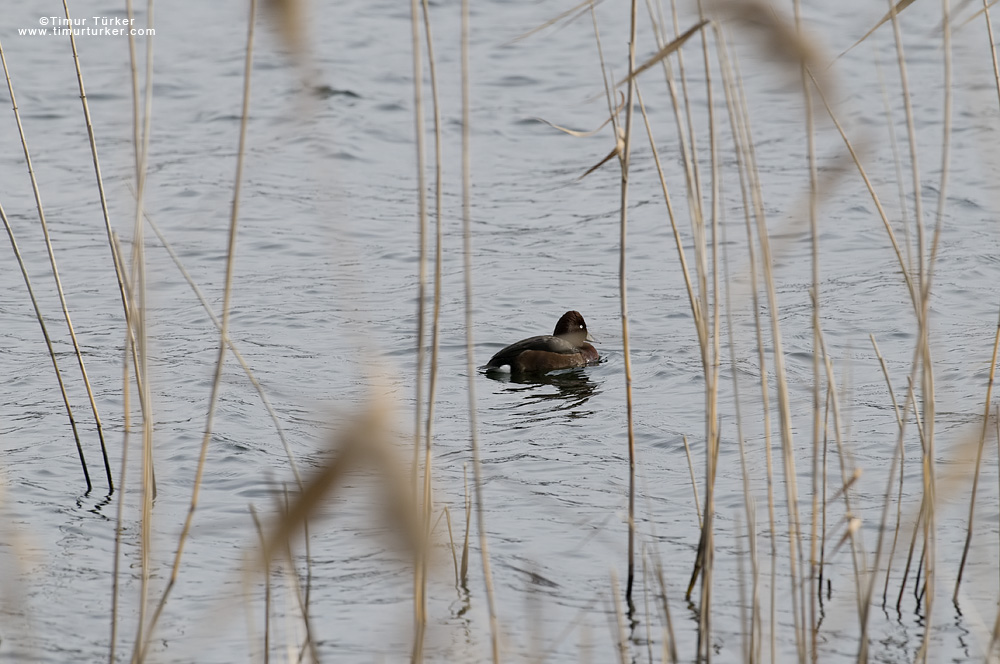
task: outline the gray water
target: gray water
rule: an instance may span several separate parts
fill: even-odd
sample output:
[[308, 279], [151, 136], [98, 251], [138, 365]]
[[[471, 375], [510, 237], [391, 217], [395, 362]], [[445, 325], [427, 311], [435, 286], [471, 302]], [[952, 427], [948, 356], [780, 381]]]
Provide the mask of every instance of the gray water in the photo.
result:
[[[562, 311], [578, 308], [601, 343], [602, 364], [530, 384], [475, 376], [487, 531], [507, 660], [613, 661], [613, 576], [625, 583], [628, 471], [623, 347], [619, 314], [619, 174], [614, 162], [580, 180], [613, 147], [609, 131], [576, 139], [531, 119], [590, 130], [607, 115], [590, 17], [511, 43], [571, 4], [493, 1], [472, 4], [472, 71], [474, 328], [477, 365], [508, 342], [549, 331]], [[411, 439], [415, 390], [418, 253], [409, 10], [405, 3], [353, 1], [309, 8], [311, 79], [305, 86], [263, 13], [258, 32], [230, 333], [263, 384], [305, 473], [323, 463], [328, 431], [366, 402], [374, 374], [387, 381], [403, 442]], [[11, 252], [0, 269], [0, 478], [0, 658], [11, 661], [100, 661], [108, 654], [116, 501], [125, 499], [118, 659], [130, 655], [139, 613], [138, 446], [134, 435], [125, 490], [106, 496], [96, 433], [50, 275], [16, 125], [7, 111], [0, 132], [0, 201], [11, 220], [59, 354], [96, 488], [86, 495], [73, 440], [41, 334]], [[977, 529], [958, 607], [949, 602], [964, 536], [970, 484], [964, 443], [978, 436], [997, 316], [1000, 250], [995, 218], [997, 103], [985, 28], [979, 20], [955, 33], [955, 103], [950, 176], [931, 304], [937, 394], [936, 451], [941, 472], [968, 478], [944, 492], [938, 514], [938, 576], [929, 661], [981, 659], [996, 612], [998, 543], [997, 456], [988, 445], [977, 510]], [[680, 657], [694, 661], [697, 609], [683, 599], [700, 534], [682, 438], [687, 435], [704, 501], [704, 384], [696, 335], [648, 143], [637, 132], [629, 207], [628, 294], [638, 476], [637, 525], [642, 551], [662, 563]], [[156, 7], [151, 151], [145, 206], [217, 310], [221, 301], [242, 89], [247, 9], [243, 2], [176, 2]], [[121, 370], [125, 330], [67, 38], [17, 35], [62, 8], [7, 2], [0, 30], [63, 281], [118, 476], [124, 427]], [[253, 387], [230, 356], [227, 360], [198, 511], [177, 584], [154, 637], [152, 661], [261, 661], [264, 585], [260, 573], [245, 572], [257, 546], [249, 507], [269, 516], [292, 477], [281, 443]], [[917, 331], [903, 278], [870, 198], [853, 167], [838, 178], [820, 207], [821, 323], [837, 375], [848, 456], [864, 473], [850, 492], [866, 552], [873, 553], [896, 432], [891, 400], [867, 335], [877, 337], [901, 401]], [[805, 127], [797, 72], [774, 64], [752, 39], [737, 39], [771, 228], [784, 348], [791, 389], [802, 513], [811, 503], [812, 347]], [[332, 499], [311, 529], [311, 618], [318, 651], [324, 661], [400, 661], [410, 656], [413, 574], [372, 508], [375, 489], [353, 480]], [[713, 646], [716, 662], [741, 661], [749, 560], [732, 384], [738, 375], [767, 616], [769, 549], [758, 361], [748, 285], [746, 240], [731, 138], [720, 131], [725, 234], [732, 283], [735, 368], [723, 346]], [[162, 592], [191, 495], [218, 343], [217, 332], [164, 250], [147, 230], [150, 349], [158, 491], [153, 518], [153, 598]], [[463, 471], [470, 462], [460, 228], [459, 6], [450, 0], [432, 6], [444, 129], [444, 274], [434, 443], [436, 504], [450, 507], [458, 539], [462, 537]], [[876, 62], [881, 62], [904, 166], [909, 163], [894, 54], [887, 25], [832, 67], [838, 108], [903, 242], [901, 205]], [[126, 240], [132, 236], [134, 155], [127, 39], [81, 36], [77, 41], [115, 230]], [[940, 179], [943, 86], [938, 7], [917, 3], [903, 17], [919, 149], [925, 221], [933, 222]], [[427, 656], [436, 662], [488, 660], [489, 629], [476, 537], [469, 594], [455, 589], [443, 526], [431, 586]], [[846, 545], [829, 554], [819, 650], [826, 661], [855, 661], [859, 631], [850, 551]], [[923, 637], [926, 603], [915, 603], [911, 583], [899, 612], [873, 607], [871, 639], [876, 662], [912, 661]], [[661, 73], [650, 71], [642, 87], [692, 262], [677, 133]], [[804, 8], [825, 54], [841, 53], [882, 17], [884, 5], [857, 1]], [[631, 652], [636, 662], [660, 656], [664, 635], [653, 584], [640, 577]], [[624, 3], [604, 3], [598, 12], [606, 58], [617, 77], [625, 71], [628, 13]], [[302, 643], [288, 574], [276, 576], [272, 644]], [[701, 164], [708, 163], [707, 113], [698, 48], [686, 48]], [[778, 660], [794, 658], [786, 545], [777, 582]], [[919, 445], [910, 422], [903, 503], [911, 525], [920, 499]], [[836, 131], [817, 113], [819, 163], [827, 174], [844, 151]], [[78, 2], [73, 16], [122, 16], [115, 3]], [[844, 535], [839, 497], [827, 517], [830, 548]], [[645, 60], [656, 48], [644, 16], [637, 57]], [[777, 481], [779, 532], [785, 532], [784, 484]], [[897, 594], [902, 562], [897, 551], [889, 594]], [[912, 180], [903, 173], [912, 235]], [[840, 474], [831, 450], [829, 483], [838, 487]], [[725, 105], [717, 88], [716, 116], [723, 125]], [[692, 7], [683, 7], [681, 25], [693, 25]]]

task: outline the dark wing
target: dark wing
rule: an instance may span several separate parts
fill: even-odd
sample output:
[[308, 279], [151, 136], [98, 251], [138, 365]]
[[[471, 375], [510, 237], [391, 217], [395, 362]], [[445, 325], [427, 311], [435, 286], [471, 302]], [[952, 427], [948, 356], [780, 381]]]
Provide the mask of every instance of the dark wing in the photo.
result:
[[578, 354], [581, 350], [565, 339], [550, 335], [543, 335], [522, 340], [504, 348], [495, 354], [485, 366], [489, 368], [496, 368], [506, 365], [512, 365], [517, 356], [526, 351], [534, 350], [565, 354]]

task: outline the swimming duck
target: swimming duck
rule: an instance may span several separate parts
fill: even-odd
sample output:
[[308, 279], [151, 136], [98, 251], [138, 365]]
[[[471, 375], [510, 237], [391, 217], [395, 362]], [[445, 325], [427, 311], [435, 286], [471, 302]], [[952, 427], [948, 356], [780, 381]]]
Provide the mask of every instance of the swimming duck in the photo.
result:
[[588, 341], [594, 341], [581, 314], [576, 311], [568, 311], [558, 320], [552, 335], [543, 335], [524, 339], [506, 347], [495, 354], [485, 366], [486, 370], [499, 370], [507, 366], [513, 374], [524, 373], [543, 373], [559, 369], [587, 366], [599, 362], [599, 353]]

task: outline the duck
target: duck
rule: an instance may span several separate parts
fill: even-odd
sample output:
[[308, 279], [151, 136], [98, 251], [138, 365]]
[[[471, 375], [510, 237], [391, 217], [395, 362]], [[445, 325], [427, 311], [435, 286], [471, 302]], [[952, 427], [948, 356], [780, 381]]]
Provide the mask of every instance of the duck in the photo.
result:
[[540, 374], [559, 369], [581, 367], [597, 363], [600, 357], [594, 346], [587, 342], [595, 341], [588, 331], [584, 317], [577, 311], [568, 311], [559, 318], [552, 334], [536, 336], [521, 340], [504, 348], [495, 354], [484, 367], [488, 371], [498, 371], [508, 367], [512, 374], [536, 373]]

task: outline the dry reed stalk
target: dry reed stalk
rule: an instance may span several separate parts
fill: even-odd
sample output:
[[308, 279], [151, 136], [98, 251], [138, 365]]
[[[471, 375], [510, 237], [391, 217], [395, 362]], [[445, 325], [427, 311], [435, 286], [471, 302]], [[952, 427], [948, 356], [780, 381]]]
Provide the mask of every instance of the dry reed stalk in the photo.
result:
[[642, 578], [643, 614], [644, 618], [643, 622], [645, 629], [645, 638], [647, 649], [647, 660], [649, 664], [653, 664], [653, 639], [651, 631], [651, 624], [649, 598], [649, 587], [650, 585], [647, 564], [647, 553], [645, 544], [643, 544], [640, 556], [642, 564]]
[[[425, 136], [422, 81], [423, 71], [421, 56], [420, 29], [419, 24], [420, 0], [411, 0], [411, 42], [413, 65], [413, 90], [416, 153], [418, 245], [418, 275], [416, 348], [417, 356], [415, 382], [414, 445], [411, 480], [415, 500], [418, 496], [418, 477], [419, 459], [421, 448], [421, 432], [424, 425], [422, 414], [423, 394], [423, 376], [425, 356], [424, 340], [425, 334], [425, 311], [427, 274], [426, 257], [427, 209], [425, 171], [426, 163]], [[418, 583], [416, 576], [413, 582]]]
[[[759, 589], [760, 578], [758, 554], [756, 542], [756, 505], [751, 490], [749, 474], [746, 461], [746, 447], [742, 424], [742, 417], [733, 325], [733, 314], [734, 310], [731, 299], [729, 264], [725, 224], [722, 227], [723, 249], [723, 266], [725, 278], [726, 326], [729, 346], [733, 393], [733, 399], [743, 490], [744, 507], [747, 520], [748, 547], [751, 563], [751, 608], [748, 644], [745, 642], [744, 661], [753, 664], [760, 662], [760, 620]], [[741, 611], [745, 601], [741, 594]], [[728, 106], [728, 93], [726, 93]], [[745, 215], [748, 210], [744, 208]]]
[[635, 84], [633, 78], [635, 67], [635, 45], [637, 25], [636, 0], [632, 0], [630, 15], [630, 35], [628, 45], [629, 71], [629, 80], [626, 96], [626, 120], [622, 150], [619, 156], [621, 172], [619, 276], [620, 311], [622, 327], [625, 376], [629, 465], [628, 532], [628, 563], [625, 599], [629, 607], [630, 614], [634, 612], [632, 593], [634, 580], [635, 532], [635, 469], [636, 465], [632, 391], [632, 375], [629, 336], [626, 276], [626, 249], [629, 176], [634, 108], [633, 104]]
[[846, 50], [836, 57], [841, 57], [864, 41], [876, 31], [876, 30], [892, 18], [893, 22], [898, 14], [912, 4], [914, 0], [899, 0], [894, 6], [891, 0], [889, 0], [890, 8], [888, 12], [866, 33]]
[[[67, 304], [60, 280], [39, 190], [13, 89], [12, 81], [1, 44], [0, 47], [0, 62], [3, 68], [14, 115], [16, 121], [34, 195], [38, 214], [58, 295], [80, 368], [91, 402], [95, 419], [100, 431], [100, 421], [79, 346], [70, 318]], [[75, 439], [87, 486], [87, 494], [91, 492], [92, 486], [75, 422], [50, 340], [27, 276], [23, 262], [17, 249], [10, 224], [4, 214], [3, 220], [23, 275], [53, 363]]]
[[[112, 570], [111, 609], [110, 614], [111, 622], [109, 640], [108, 663], [114, 664], [117, 644], [117, 629], [120, 569], [121, 561], [122, 527], [124, 515], [124, 500], [119, 500], [116, 508]], [[123, 355], [123, 409], [125, 413], [125, 421], [122, 446], [121, 472], [119, 474], [119, 491], [124, 495], [127, 464], [130, 427], [128, 423], [129, 399], [129, 385], [128, 352]]]
[[[637, 69], [632, 63], [627, 79], [617, 85], [627, 84], [631, 96], [633, 81], [640, 73], [660, 62], [664, 63], [682, 147], [688, 186], [687, 190], [695, 247], [696, 274], [699, 290], [697, 302], [692, 298], [692, 310], [699, 310], [695, 317], [706, 385], [706, 506], [701, 538], [688, 592], [689, 597], [696, 579], [705, 571], [710, 572], [712, 566], [704, 564], [711, 548], [711, 517], [713, 509], [713, 489], [717, 451], [717, 424], [716, 420], [718, 353], [712, 354], [712, 349], [718, 350], [719, 331], [717, 311], [718, 297], [715, 301], [716, 318], [711, 339], [709, 329], [707, 245], [701, 204], [700, 183], [695, 157], [684, 150], [684, 126], [671, 74], [666, 64], [666, 57], [679, 50], [686, 40], [709, 23], [703, 20], [665, 46]], [[710, 632], [707, 622], [710, 612], [709, 600], [711, 583], [703, 575], [701, 611], [702, 624], [699, 634], [699, 652], [705, 652]], [[717, 221], [715, 202], [717, 197], [713, 195], [713, 230]], [[688, 113], [689, 142], [694, 140], [692, 125]], [[685, 108], [689, 110], [689, 99], [685, 87], [683, 92]], [[712, 279], [718, 293], [717, 269]], [[647, 2], [647, 6], [652, 18], [652, 8]], [[657, 32], [658, 45], [663, 40]], [[718, 234], [713, 233], [713, 241]]]
[[[697, 299], [693, 288], [681, 237], [677, 225], [670, 194], [667, 185], [662, 165], [642, 98], [641, 88], [637, 83], [636, 92], [646, 131], [664, 198], [668, 219], [670, 223], [678, 255], [679, 264], [684, 281], [693, 318], [698, 326], [700, 318], [700, 311], [697, 305]], [[700, 525], [700, 506], [699, 509], [699, 527]]]
[[578, 180], [582, 179], [602, 166], [614, 157], [621, 157], [624, 147], [624, 134], [618, 120], [618, 114], [624, 107], [626, 102], [623, 94], [621, 105], [616, 108], [613, 99], [613, 94], [605, 63], [595, 8], [597, 4], [591, 3], [590, 11], [599, 58], [601, 73], [609, 115], [608, 119], [601, 125], [599, 129], [610, 123], [612, 127], [615, 143], [611, 151], [601, 160], [581, 175]]
[[[264, 560], [264, 567], [265, 589], [264, 614], [264, 646], [263, 650], [264, 654], [263, 660], [265, 664], [269, 664], [271, 630], [270, 629], [271, 581], [271, 560]], [[251, 504], [250, 509], [251, 515], [261, 548], [263, 549], [265, 545], [265, 538], [262, 527], [255, 508]]]
[[983, 451], [985, 445], [989, 419], [989, 414], [998, 353], [998, 347], [1000, 347], [1000, 318], [998, 321], [990, 363], [983, 418], [983, 422], [977, 454], [970, 499], [967, 532], [952, 599], [957, 605], [958, 599], [958, 594], [968, 553], [972, 539], [975, 505]]
[[916, 289], [916, 285], [911, 276], [908, 261], [904, 261], [903, 254], [890, 223], [888, 216], [865, 169], [862, 164], [859, 156], [828, 101], [824, 90], [810, 72], [810, 76], [833, 124], [837, 129], [861, 177], [865, 184], [882, 221], [896, 256], [916, 312], [919, 308], [919, 296]]
[[221, 389], [221, 379], [227, 348], [235, 257], [239, 212], [239, 207], [245, 157], [249, 116], [254, 37], [257, 6], [257, 0], [250, 0], [248, 23], [238, 147], [228, 237], [219, 346], [206, 417], [205, 430], [203, 435], [188, 513], [178, 540], [170, 577], [146, 629], [139, 660], [144, 661], [148, 652], [151, 637], [177, 579], [186, 542], [197, 508], [200, 489], [206, 463], [208, 447], [212, 437], [215, 411]]
[[[126, 323], [125, 346], [123, 354], [123, 381], [122, 385], [123, 411], [123, 433], [121, 467], [119, 475], [119, 501], [116, 509], [112, 580], [112, 598], [109, 655], [108, 664], [115, 664], [115, 655], [117, 643], [119, 589], [122, 536], [124, 516], [124, 498], [126, 487], [126, 476], [131, 425], [130, 416], [129, 363], [130, 359], [136, 372], [137, 394], [142, 404], [145, 398], [139, 373], [139, 362], [132, 325], [132, 291], [127, 277], [122, 270], [125, 315]], [[116, 233], [112, 232], [111, 242], [113, 258], [121, 266], [125, 266], [120, 244]], [[146, 411], [146, 407], [141, 405], [141, 413]]]
[[[768, 232], [764, 218], [760, 216], [757, 220], [757, 232], [761, 250], [764, 282], [766, 290], [771, 327], [781, 438], [783, 467], [787, 507], [789, 515], [788, 526], [789, 548], [789, 571], [793, 590], [798, 587], [799, 579], [801, 532], [798, 510], [798, 496], [795, 465], [790, 395], [788, 387], [780, 325], [780, 319], [775, 282], [772, 271], [773, 261]], [[798, 594], [792, 591], [792, 608], [798, 653], [801, 661], [805, 660], [804, 626], [801, 622]]]
[[[696, 189], [692, 150], [688, 143], [690, 139], [687, 135], [685, 129], [673, 73], [668, 61], [668, 56], [679, 49], [687, 40], [706, 25], [707, 21], [702, 21], [689, 29], [669, 43], [665, 43], [662, 24], [654, 33], [659, 51], [632, 73], [629, 78], [635, 77], [658, 63], [662, 65], [673, 108], [682, 163], [685, 171], [687, 198], [693, 231], [702, 225], [700, 197], [693, 196]], [[705, 324], [702, 318], [704, 314], [699, 308], [695, 323], [700, 335]], [[655, 29], [657, 25], [653, 15], [653, 10], [650, 0], [647, 0], [647, 8]], [[700, 274], [696, 266], [696, 275]]]
[[[883, 609], [886, 601], [891, 568], [898, 537], [902, 513], [902, 494], [905, 456], [904, 440], [906, 420], [905, 416], [907, 403], [905, 403], [902, 412], [897, 402], [888, 372], [887, 366], [873, 335], [869, 336], [884, 375], [891, 400], [899, 431], [897, 439], [897, 450], [894, 456], [894, 464], [897, 455], [899, 459], [899, 469], [900, 477], [898, 490], [896, 522], [892, 544], [886, 566], [886, 575], [883, 593]], [[875, 564], [876, 570], [879, 557], [877, 552]], [[884, 529], [884, 514], [880, 528]], [[880, 531], [879, 543], [881, 546], [881, 529]], [[892, 472], [890, 472], [890, 484], [892, 480]], [[887, 488], [886, 502], [889, 500]]]
[[[500, 664], [500, 629], [489, 557], [488, 541], [484, 515], [483, 482], [479, 452], [476, 407], [474, 356], [474, 342], [472, 318], [472, 259], [471, 236], [471, 156], [469, 36], [470, 31], [469, 0], [461, 0], [461, 31], [462, 157], [462, 213], [463, 247], [464, 308], [466, 335], [466, 368], [468, 384], [470, 435], [470, 446], [472, 452], [476, 510], [485, 588], [490, 625], [492, 664]], [[462, 567], [463, 586], [466, 580], [471, 506], [467, 498], [466, 531]]]
[[[304, 631], [304, 637], [300, 646], [297, 661], [304, 662], [306, 651], [310, 653], [313, 662], [319, 662], [319, 658], [310, 618], [309, 609], [309, 586], [303, 589], [297, 572], [290, 575], [292, 586], [292, 590], [299, 613]], [[292, 571], [296, 570], [292, 547], [293, 537], [289, 536], [285, 538], [281, 552], [284, 557], [288, 567]], [[309, 557], [309, 521], [307, 517], [298, 524], [301, 528], [304, 542], [307, 564]], [[278, 505], [280, 515], [292, 513], [290, 497], [286, 487], [283, 487], [282, 497], [283, 503]], [[274, 546], [268, 550], [264, 548], [263, 561], [266, 565], [271, 562], [277, 554]], [[299, 490], [299, 495], [304, 494], [304, 484]]]
[[[927, 498], [926, 494], [922, 494], [920, 508], [918, 511], [918, 519], [914, 527], [898, 596], [896, 606], [897, 613], [900, 612], [903, 594], [904, 594], [907, 580], [911, 566], [917, 535], [920, 525], [925, 517], [925, 505]], [[908, 395], [907, 400], [912, 406], [922, 448], [926, 447], [923, 425], [918, 407], [915, 400], [914, 386], [912, 377], [908, 377]]]
[[[693, 200], [698, 204], [698, 211], [697, 218], [703, 220], [704, 216], [701, 181], [697, 145], [697, 137], [688, 89], [686, 70], [684, 59], [683, 49], [677, 49], [677, 73], [680, 79], [684, 113], [684, 119], [687, 126], [687, 135], [690, 147], [691, 164], [693, 176]], [[677, 11], [677, 0], [670, 0], [670, 6], [674, 41], [680, 37], [679, 28], [680, 23]], [[696, 3], [699, 11], [699, 18], [704, 21], [700, 0]], [[711, 87], [707, 72], [708, 68], [706, 64], [706, 86], [710, 93]], [[703, 228], [693, 227], [696, 239]], [[701, 37], [703, 48], [705, 44], [703, 31], [697, 30]], [[707, 49], [703, 49], [707, 59]], [[705, 274], [699, 270], [698, 275]], [[711, 114], [711, 103], [708, 108]], [[704, 297], [704, 288], [701, 293]]]
[[821, 478], [821, 514], [819, 563], [820, 569], [818, 595], [822, 600], [822, 583], [824, 576], [826, 561], [826, 539], [828, 508], [828, 490], [827, 486], [828, 478], [829, 427], [829, 419], [832, 397], [830, 393], [832, 388], [827, 384], [827, 391], [824, 403], [823, 438], [823, 452]]
[[[914, 197], [915, 225], [917, 236], [918, 251], [917, 264], [917, 284], [922, 288], [924, 277], [925, 258], [924, 253], [924, 235], [921, 188], [917, 156], [916, 133], [900, 26], [898, 18], [898, 11], [913, 0], [903, 0], [897, 5], [893, 5], [891, 0], [887, 0], [889, 4], [889, 11], [887, 15], [891, 20], [897, 57], [897, 63], [900, 71], [901, 93], [904, 104]], [[885, 22], [884, 18], [878, 25]]]
[[983, 0], [983, 8], [984, 20], [986, 25], [995, 83], [998, 96], [998, 103], [1000, 103], [1000, 65], [998, 61], [992, 24], [989, 11], [989, 7], [998, 0], [988, 4], [987, 0]]
[[876, 70], [878, 77], [885, 120], [893, 162], [900, 216], [903, 229], [904, 245], [906, 253], [906, 274], [912, 273], [913, 260], [912, 255], [912, 242], [910, 237], [908, 207], [906, 201], [906, 194], [902, 164], [899, 154], [899, 149], [895, 126], [892, 116], [891, 104], [880, 58], [878, 54], [878, 48], [874, 48], [873, 51]]
[[630, 657], [629, 640], [626, 632], [623, 611], [620, 603], [619, 586], [616, 573], [612, 570], [611, 575], [611, 601], [613, 605], [614, 617], [613, 630], [614, 638], [617, 648], [620, 664], [628, 664], [633, 661]]
[[[152, 533], [152, 508], [156, 493], [155, 469], [152, 452], [153, 440], [153, 422], [151, 388], [145, 378], [148, 374], [148, 355], [146, 313], [146, 277], [142, 212], [145, 189], [147, 159], [149, 151], [152, 99], [153, 40], [147, 39], [144, 96], [141, 115], [136, 52], [133, 34], [129, 34], [129, 46], [133, 111], [133, 134], [136, 186], [136, 199], [132, 242], [131, 287], [123, 269], [122, 274], [130, 300], [126, 345], [131, 349], [142, 418], [142, 462], [140, 530], [140, 585], [135, 640], [133, 645], [132, 662], [138, 661], [144, 648], [143, 633], [150, 590]], [[153, 25], [153, 1], [148, 0], [146, 21], [149, 28]], [[132, 1], [125, 0], [128, 18], [134, 22]], [[115, 244], [119, 264], [125, 266], [119, 247]]]
[[657, 563], [654, 567], [656, 578], [660, 591], [661, 606], [664, 613], [665, 635], [663, 646], [664, 653], [663, 660], [665, 662], [669, 660], [672, 664], [676, 664], [679, 660], [668, 599], [666, 585], [661, 564]]
[[[832, 358], [828, 354], [822, 330], [818, 330], [819, 334], [817, 338], [819, 345], [817, 349], [822, 355], [826, 372], [826, 379], [833, 418], [834, 438], [836, 443], [841, 476], [841, 487], [837, 492], [843, 495], [845, 510], [845, 519], [854, 519], [855, 513], [850, 500], [849, 487], [857, 477], [857, 472], [849, 474], [845, 464], [845, 457], [847, 453], [844, 447], [839, 400], [837, 393], [837, 385], [833, 370]], [[851, 547], [855, 584], [855, 592], [859, 615], [866, 615], [867, 608], [862, 605], [861, 574], [865, 572], [863, 563], [859, 562], [858, 557], [857, 543], [852, 530], [847, 530], [851, 540]], [[868, 646], [862, 644], [863, 649]]]
[[[414, 445], [411, 475], [411, 482], [415, 501], [419, 496], [418, 473], [421, 445], [421, 431], [424, 425], [422, 413], [423, 393], [423, 376], [425, 356], [425, 313], [427, 270], [426, 259], [427, 209], [425, 174], [426, 160], [425, 151], [423, 95], [423, 69], [421, 57], [420, 20], [420, 0], [410, 0], [411, 40], [413, 71], [417, 185], [418, 239], [417, 355], [415, 398]], [[422, 655], [423, 626], [426, 622], [425, 610], [426, 606], [423, 595], [424, 583], [422, 573], [422, 561], [414, 559], [414, 641], [410, 661], [419, 662]]]
[[[435, 175], [435, 257], [431, 355], [429, 371], [429, 382], [427, 402], [426, 428], [424, 436], [423, 519], [429, 535], [430, 523], [433, 509], [432, 500], [432, 439], [439, 345], [439, 327], [442, 273], [442, 150], [441, 119], [428, 0], [422, 0], [422, 10], [428, 57], [434, 125]], [[420, 608], [419, 615], [419, 624], [415, 641], [413, 662], [423, 661], [423, 642], [427, 618], [427, 559], [423, 556], [419, 562], [418, 579]]]
[[[706, 502], [705, 511], [710, 521], [714, 523], [714, 512], [715, 480], [718, 461], [720, 438], [718, 411], [718, 387], [721, 364], [720, 304], [719, 285], [718, 249], [720, 206], [720, 178], [715, 120], [714, 88], [706, 30], [698, 31], [702, 47], [702, 60], [706, 94], [707, 125], [711, 179], [711, 220], [712, 330], [711, 352], [708, 358], [703, 357], [706, 386]], [[702, 206], [702, 196], [695, 138], [689, 101], [685, 93], [685, 100], [691, 141], [697, 200]], [[703, 599], [701, 609], [706, 614], [706, 622], [710, 614], [711, 566], [705, 566], [708, 574], [703, 583]], [[708, 25], [701, 0], [697, 0], [699, 22], [704, 26]], [[706, 320], [709, 312], [708, 302], [709, 292], [706, 284], [702, 289]], [[707, 621], [703, 630], [706, 652], [711, 633]], [[700, 253], [704, 255], [707, 249], [702, 223]], [[672, 0], [671, 4], [676, 32], [678, 24], [676, 16], [676, 0]], [[678, 50], [679, 71], [685, 75], [681, 62], [682, 50]], [[707, 255], [703, 259], [707, 267]], [[700, 217], [704, 223], [704, 213]], [[714, 535], [714, 525], [710, 534]]]
[[[125, 295], [121, 272], [122, 268], [114, 258], [114, 251], [111, 245], [112, 237], [112, 230], [108, 208], [98, 156], [96, 140], [83, 81], [82, 72], [72, 29], [69, 35], [77, 77], [78, 84], [93, 160], [97, 186], [109, 244], [109, 248], [112, 252], [117, 281], [124, 311], [125, 307]], [[95, 416], [96, 425], [101, 447], [110, 492], [115, 491], [103, 431], [92, 392], [88, 388], [88, 393]], [[66, 18], [71, 24], [67, 0], [63, 0], [63, 5]]]
[[[812, 327], [813, 413], [812, 478], [812, 516], [810, 528], [810, 543], [808, 596], [805, 583], [802, 588], [802, 600], [803, 612], [808, 605], [810, 614], [808, 621], [803, 615], [803, 622], [811, 627], [810, 655], [814, 663], [818, 658], [818, 619], [817, 615], [818, 545], [817, 527], [819, 507], [819, 469], [821, 426], [821, 396], [822, 380], [820, 368], [820, 284], [818, 206], [818, 182], [812, 95], [810, 89], [808, 68], [803, 60], [800, 64], [800, 75], [804, 104], [809, 182], [809, 225], [812, 274]], [[804, 41], [800, 0], [793, 0], [793, 13], [795, 29], [798, 38]]]
[[880, 565], [881, 555], [891, 501], [891, 492], [897, 465], [899, 465], [900, 481], [900, 495], [897, 501], [897, 521], [889, 556], [886, 566], [886, 575], [882, 605], [884, 609], [892, 561], [898, 535], [901, 510], [901, 498], [904, 452], [903, 444], [905, 429], [905, 420], [900, 413], [894, 394], [886, 365], [873, 335], [869, 334], [870, 338], [881, 366], [891, 398], [899, 432], [897, 445], [893, 455], [887, 481], [874, 558], [871, 565], [872, 570], [867, 589], [861, 599], [862, 612], [859, 661], [867, 660], [869, 620], [872, 599]]
[[468, 580], [469, 545], [471, 525], [472, 501], [469, 492], [467, 473], [467, 464], [463, 464], [464, 501], [465, 521], [465, 532], [462, 550], [462, 555], [460, 569], [460, 586], [467, 590]]
[[715, 23], [716, 41], [726, 100], [732, 131], [743, 205], [749, 264], [750, 288], [760, 375], [760, 391], [762, 402], [763, 431], [766, 468], [766, 481], [769, 523], [770, 561], [770, 609], [769, 614], [771, 663], [774, 664], [776, 653], [776, 625], [777, 548], [776, 533], [777, 525], [774, 492], [774, 482], [770, 404], [767, 363], [760, 312], [757, 259], [754, 247], [752, 218], [764, 218], [763, 197], [756, 165], [750, 128], [750, 120], [737, 63], [729, 60], [727, 42], [720, 28]]
[[526, 39], [551, 26], [565, 19], [569, 18], [567, 24], [575, 20], [595, 7], [604, 0], [584, 0], [581, 3], [563, 12], [551, 19], [503, 44], [504, 47]]
[[[0, 218], [3, 222], [23, 279], [45, 342], [52, 363], [74, 438], [87, 486], [87, 494], [91, 491], [92, 487], [86, 462], [75, 420], [58, 364], [54, 349], [27, 271], [14, 236], [12, 228], [1, 204], [0, 207]], [[0, 59], [4, 58], [1, 46], [0, 48]]]
[[[953, 105], [952, 75], [953, 71], [951, 37], [950, 0], [942, 0], [942, 51], [944, 96], [942, 114], [942, 139], [940, 177], [934, 234], [928, 262], [927, 276], [923, 284], [923, 373], [923, 386], [925, 410], [925, 422], [929, 435], [923, 476], [925, 493], [929, 493], [932, 499], [928, 501], [929, 517], [925, 525], [925, 548], [928, 558], [925, 586], [927, 590], [927, 618], [921, 651], [923, 661], [927, 662], [930, 640], [931, 624], [936, 578], [936, 517], [937, 493], [934, 450], [935, 396], [933, 367], [929, 337], [929, 305], [933, 270], [942, 232], [949, 174]], [[972, 510], [970, 505], [970, 528]], [[993, 362], [995, 366], [995, 351]]]

